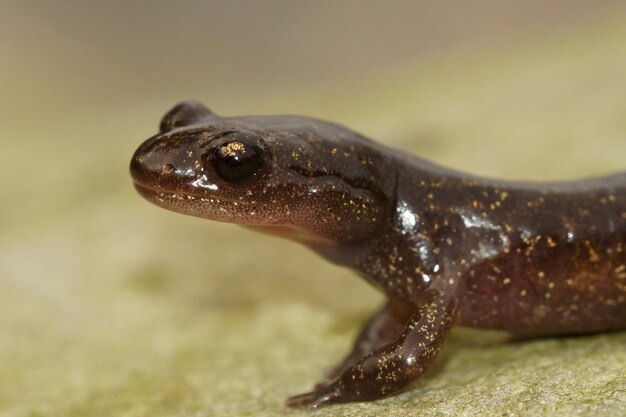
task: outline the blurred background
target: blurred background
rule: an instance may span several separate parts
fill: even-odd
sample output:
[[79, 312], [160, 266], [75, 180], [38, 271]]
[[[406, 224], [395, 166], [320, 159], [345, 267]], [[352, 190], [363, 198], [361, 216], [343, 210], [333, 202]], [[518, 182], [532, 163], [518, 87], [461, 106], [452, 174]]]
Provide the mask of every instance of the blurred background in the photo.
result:
[[[0, 416], [282, 415], [284, 397], [305, 390], [347, 350], [358, 327], [383, 299], [350, 272], [327, 264], [299, 246], [225, 225], [172, 214], [143, 202], [133, 190], [126, 166], [136, 147], [156, 131], [160, 117], [178, 101], [194, 97], [223, 115], [287, 113], [303, 114], [337, 121], [377, 140], [449, 166], [483, 175], [537, 180], [574, 178], [626, 169], [626, 3], [617, 0], [437, 1], [240, 1], [126, 2], [6, 2], [0, 5], [0, 193]], [[517, 415], [568, 415], [574, 410], [615, 415], [626, 406], [624, 333], [569, 340], [548, 340], [510, 346], [500, 336], [461, 330], [453, 334], [442, 366], [414, 391], [386, 401], [319, 411], [318, 415], [381, 415], [434, 415], [484, 412], [485, 398], [495, 399], [488, 410]], [[604, 371], [580, 377], [593, 368]]]

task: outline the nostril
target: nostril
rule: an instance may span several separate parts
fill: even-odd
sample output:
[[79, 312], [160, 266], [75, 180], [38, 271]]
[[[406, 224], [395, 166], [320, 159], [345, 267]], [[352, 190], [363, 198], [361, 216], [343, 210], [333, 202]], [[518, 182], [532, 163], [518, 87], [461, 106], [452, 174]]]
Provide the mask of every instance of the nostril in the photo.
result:
[[162, 166], [161, 170], [163, 174], [171, 174], [174, 172], [175, 168], [172, 164], [166, 164]]

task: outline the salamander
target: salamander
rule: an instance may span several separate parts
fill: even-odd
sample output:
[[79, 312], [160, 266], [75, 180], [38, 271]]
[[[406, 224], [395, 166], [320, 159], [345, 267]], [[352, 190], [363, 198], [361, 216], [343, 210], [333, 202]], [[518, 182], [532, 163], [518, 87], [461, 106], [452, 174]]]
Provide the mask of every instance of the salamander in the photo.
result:
[[350, 353], [309, 392], [287, 399], [287, 406], [316, 408], [328, 404], [374, 400], [400, 393], [431, 367], [453, 325], [505, 330], [521, 336], [570, 335], [626, 329], [626, 173], [564, 182], [530, 182], [494, 180], [455, 171], [379, 144], [338, 124], [299, 116], [219, 116], [197, 101], [186, 101], [175, 106], [161, 119], [160, 132], [143, 143], [133, 155], [130, 168], [136, 190], [149, 201], [168, 210], [207, 219], [238, 224], [262, 232], [279, 235], [304, 244], [331, 262], [353, 269], [387, 296], [388, 302], [369, 319], [358, 336]]

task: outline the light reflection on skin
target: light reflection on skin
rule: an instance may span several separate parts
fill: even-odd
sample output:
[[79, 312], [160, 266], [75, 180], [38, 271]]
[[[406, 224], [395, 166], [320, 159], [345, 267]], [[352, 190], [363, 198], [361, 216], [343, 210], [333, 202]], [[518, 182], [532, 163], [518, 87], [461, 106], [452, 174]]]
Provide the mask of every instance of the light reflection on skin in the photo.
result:
[[[419, 218], [414, 212], [407, 202], [403, 201], [398, 203], [396, 210], [398, 214], [401, 225], [401, 233], [404, 235], [411, 233], [412, 234], [417, 234], [419, 230], [418, 220]], [[421, 240], [417, 240], [416, 244], [419, 256], [423, 260], [423, 265], [427, 265], [429, 260], [431, 257], [431, 250], [428, 244]], [[421, 278], [424, 283], [428, 283], [432, 280], [428, 273], [422, 273]], [[437, 273], [441, 267], [438, 264], [434, 266], [433, 272]]]
[[309, 188], [308, 193], [309, 196], [317, 194], [320, 191], [318, 187], [314, 186], [313, 186]]
[[208, 182], [208, 179], [206, 175], [202, 175], [202, 176], [198, 178], [190, 183], [195, 187], [199, 187], [215, 191], [219, 188], [216, 184]]
[[[196, 174], [193, 168], [181, 169], [180, 168], [175, 171], [176, 176], [190, 177], [194, 177]], [[206, 178], [206, 176], [203, 177]]]
[[406, 234], [414, 229], [417, 223], [416, 217], [412, 210], [406, 202], [400, 202], [397, 208], [397, 211], [399, 214], [402, 225], [402, 234]]
[[[458, 213], [464, 225], [468, 229], [476, 229], [483, 233], [490, 233], [494, 239], [489, 239], [478, 242], [478, 247], [471, 251], [473, 257], [472, 261], [477, 262], [496, 257], [509, 250], [511, 245], [510, 237], [506, 233], [503, 226], [466, 208], [459, 208]], [[428, 265], [433, 259], [431, 243], [418, 238], [421, 227], [419, 220], [419, 216], [415, 213], [411, 205], [405, 201], [399, 201], [396, 210], [400, 227], [400, 232], [404, 235], [412, 235], [417, 238], [414, 242], [419, 257], [422, 261], [422, 265]], [[432, 274], [438, 274], [442, 268], [439, 264], [435, 264], [430, 270], [421, 272], [421, 278], [423, 282], [428, 283], [432, 280]]]
[[575, 238], [575, 237], [573, 232], [568, 232], [567, 235], [567, 239], [568, 243], [570, 243], [574, 242]]
[[510, 239], [504, 231], [501, 225], [493, 223], [488, 219], [478, 215], [470, 210], [468, 210], [463, 208], [458, 211], [467, 229], [476, 228], [483, 230], [491, 230], [496, 232], [502, 245], [494, 245], [492, 242], [486, 241], [479, 243], [479, 250], [474, 252], [480, 257], [476, 260], [483, 260], [492, 257], [496, 257], [504, 251], [510, 250]]

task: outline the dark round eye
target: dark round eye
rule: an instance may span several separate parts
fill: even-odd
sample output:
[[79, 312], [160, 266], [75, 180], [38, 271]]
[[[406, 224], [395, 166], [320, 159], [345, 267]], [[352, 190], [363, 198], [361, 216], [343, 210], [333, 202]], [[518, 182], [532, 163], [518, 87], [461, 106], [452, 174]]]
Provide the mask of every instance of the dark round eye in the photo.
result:
[[266, 163], [263, 156], [263, 152], [264, 144], [261, 138], [251, 133], [245, 132], [236, 132], [225, 135], [217, 141], [213, 157], [215, 170], [218, 176], [223, 180], [232, 184], [240, 184], [249, 182], [261, 176], [264, 171]]

